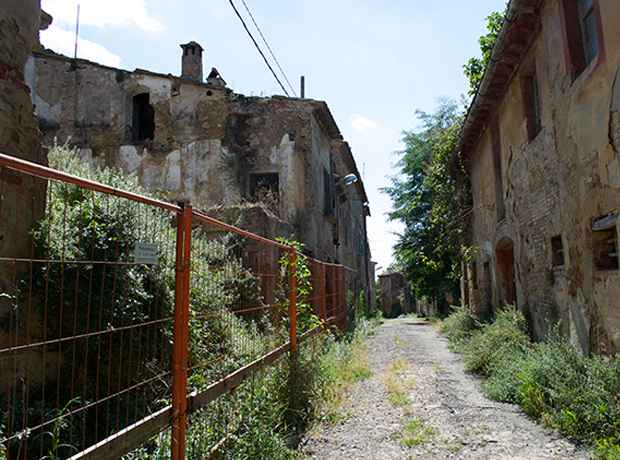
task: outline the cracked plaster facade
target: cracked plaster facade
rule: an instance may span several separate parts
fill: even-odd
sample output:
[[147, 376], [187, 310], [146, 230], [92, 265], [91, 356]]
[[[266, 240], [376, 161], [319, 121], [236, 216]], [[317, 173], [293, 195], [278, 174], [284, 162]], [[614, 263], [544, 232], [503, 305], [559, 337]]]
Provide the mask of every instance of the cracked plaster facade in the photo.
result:
[[[514, 26], [517, 32], [524, 17], [531, 15], [535, 20], [529, 44], [517, 35], [514, 41], [521, 49], [521, 57], [511, 65], [514, 70], [488, 112], [489, 116], [472, 149], [464, 149], [461, 158], [470, 178], [473, 203], [468, 245], [474, 249], [472, 261], [464, 265], [463, 298], [473, 309], [500, 308], [504, 301], [513, 301], [530, 313], [534, 332], [538, 339], [544, 338], [550, 325], [562, 318], [565, 334], [586, 353], [616, 353], [620, 345], [620, 272], [618, 265], [618, 220], [607, 226], [610, 244], [617, 249], [605, 270], [597, 267], [594, 243], [597, 221], [620, 213], [620, 125], [618, 114], [620, 101], [620, 3], [610, 0], [593, 0], [600, 51], [578, 76], [572, 72], [567, 41], [566, 11], [561, 0], [544, 1], [523, 2]], [[535, 69], [540, 115], [539, 132], [532, 137], [528, 133], [526, 82], [526, 68]], [[501, 59], [515, 53], [512, 48]]]
[[[342, 263], [351, 268], [347, 277], [347, 289], [373, 294], [365, 218], [369, 213], [365, 191], [361, 179], [346, 189], [334, 188], [334, 179], [352, 173], [360, 177], [348, 144], [344, 141], [326, 104], [320, 101], [277, 97], [245, 97], [231, 92], [214, 68], [206, 84], [198, 77], [189, 79], [138, 70], [131, 72], [104, 66], [84, 60], [73, 60], [46, 50], [32, 54], [26, 66], [25, 74], [44, 136], [44, 144], [52, 145], [55, 139], [76, 148], [82, 158], [94, 165], [120, 167], [126, 173], [135, 173], [148, 190], [165, 192], [168, 201], [186, 201], [201, 211], [269, 238], [294, 235], [304, 243], [309, 254], [324, 261]], [[279, 205], [268, 210], [247, 204], [252, 201], [252, 177], [277, 174], [277, 192]], [[148, 103], [152, 108], [154, 128], [150, 138], [136, 139], [135, 96], [148, 93]], [[325, 201], [333, 201], [331, 212], [326, 212]]]

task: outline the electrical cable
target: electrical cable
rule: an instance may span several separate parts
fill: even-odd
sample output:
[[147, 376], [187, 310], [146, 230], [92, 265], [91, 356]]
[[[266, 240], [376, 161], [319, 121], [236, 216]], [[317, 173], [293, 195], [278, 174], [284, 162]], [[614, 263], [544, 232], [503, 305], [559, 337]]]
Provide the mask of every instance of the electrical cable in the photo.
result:
[[246, 3], [245, 0], [241, 0], [244, 6], [254, 25], [259, 33], [271, 56], [275, 62], [278, 68], [286, 81], [294, 96], [297, 97], [296, 93], [287, 76], [282, 68], [279, 63], [262, 32], [260, 28], [255, 20]]
[[235, 6], [233, 0], [229, 0], [230, 4], [259, 53], [262, 57], [269, 69], [288, 99], [297, 111], [301, 117], [308, 125], [310, 129], [317, 137], [319, 141], [325, 146], [328, 151], [331, 151], [331, 145], [325, 142], [321, 134], [312, 125], [310, 121], [302, 112], [296, 103], [291, 97], [272, 67], [257, 42], [254, 38], [246, 23]]

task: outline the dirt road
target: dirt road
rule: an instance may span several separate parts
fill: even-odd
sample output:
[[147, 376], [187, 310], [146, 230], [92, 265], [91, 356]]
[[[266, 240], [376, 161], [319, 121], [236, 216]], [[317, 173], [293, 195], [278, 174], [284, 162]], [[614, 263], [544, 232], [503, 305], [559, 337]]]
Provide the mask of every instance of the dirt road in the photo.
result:
[[357, 385], [350, 398], [347, 418], [338, 425], [326, 427], [321, 432], [313, 434], [304, 444], [302, 451], [306, 457], [318, 459], [441, 459], [445, 458], [494, 460], [499, 459], [584, 459], [589, 458], [585, 450], [574, 446], [556, 434], [547, 433], [534, 423], [516, 406], [492, 402], [483, 395], [477, 378], [464, 374], [460, 357], [446, 349], [447, 340], [439, 335], [431, 326], [414, 319], [396, 319], [384, 323], [370, 339], [370, 359], [373, 376]]

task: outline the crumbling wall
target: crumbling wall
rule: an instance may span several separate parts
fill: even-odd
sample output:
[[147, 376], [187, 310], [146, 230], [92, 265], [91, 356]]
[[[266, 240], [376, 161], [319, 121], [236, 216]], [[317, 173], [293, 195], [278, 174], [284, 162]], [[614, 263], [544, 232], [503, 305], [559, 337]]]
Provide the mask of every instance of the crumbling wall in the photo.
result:
[[[37, 120], [30, 97], [30, 88], [25, 84], [24, 69], [28, 54], [39, 45], [38, 32], [40, 26], [45, 27], [49, 24], [49, 16], [43, 14], [43, 22], [38, 0], [0, 2], [0, 153], [46, 165], [46, 157], [40, 143], [41, 137], [37, 127]], [[19, 260], [32, 258], [31, 232], [36, 221], [43, 214], [46, 188], [45, 182], [0, 167], [0, 256], [4, 259], [0, 264], [0, 316], [10, 319], [10, 311], [18, 302], [15, 284], [29, 268], [30, 264]], [[0, 392], [5, 391], [5, 386], [28, 376], [24, 375], [23, 360], [30, 359], [29, 369], [36, 373], [42, 365], [42, 357], [34, 351], [26, 358], [27, 349], [3, 356], [0, 365]], [[26, 331], [15, 327], [9, 335], [5, 328], [0, 328], [0, 348], [14, 347], [27, 342]]]

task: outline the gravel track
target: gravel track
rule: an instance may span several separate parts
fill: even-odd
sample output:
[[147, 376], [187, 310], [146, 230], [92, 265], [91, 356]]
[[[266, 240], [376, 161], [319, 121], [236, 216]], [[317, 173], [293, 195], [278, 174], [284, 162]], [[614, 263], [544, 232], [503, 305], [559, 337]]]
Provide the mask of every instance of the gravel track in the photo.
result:
[[[317, 430], [302, 444], [301, 451], [305, 457], [317, 459], [438, 459], [443, 458], [466, 459], [528, 459], [589, 459], [585, 449], [572, 445], [555, 433], [548, 433], [535, 424], [517, 406], [492, 402], [483, 395], [477, 378], [465, 374], [460, 357], [446, 349], [447, 340], [426, 323], [418, 320], [402, 318], [385, 322], [369, 340], [372, 376], [356, 385], [344, 410], [348, 415], [343, 422]], [[405, 399], [393, 404], [390, 400], [396, 394], [388, 392], [388, 384], [396, 382], [400, 385]], [[403, 426], [413, 423], [411, 447], [403, 446]]]

